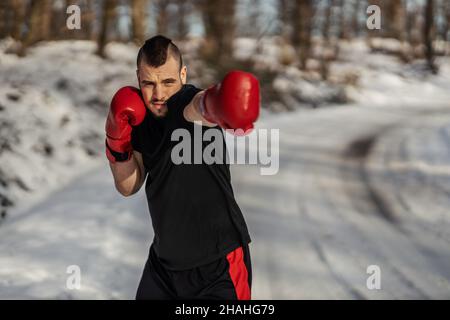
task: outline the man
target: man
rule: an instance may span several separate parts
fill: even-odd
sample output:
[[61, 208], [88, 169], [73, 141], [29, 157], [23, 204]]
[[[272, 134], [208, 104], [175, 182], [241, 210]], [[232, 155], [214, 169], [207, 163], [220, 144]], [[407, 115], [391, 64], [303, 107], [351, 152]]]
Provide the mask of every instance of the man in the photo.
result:
[[220, 163], [207, 164], [203, 161], [199, 164], [184, 163], [176, 164], [171, 159], [172, 151], [177, 142], [171, 139], [173, 131], [183, 128], [193, 135], [196, 126], [200, 126], [202, 131], [216, 130], [224, 140], [221, 128], [246, 130], [252, 128], [259, 114], [259, 84], [255, 77], [248, 73], [237, 71], [230, 72], [221, 83], [203, 91], [191, 85], [186, 85], [187, 70], [179, 50], [171, 40], [162, 36], [155, 36], [144, 43], [137, 56], [137, 77], [140, 89], [129, 87], [122, 88], [113, 96], [106, 124], [106, 152], [117, 190], [124, 196], [129, 196], [137, 192], [146, 180], [145, 189], [154, 232], [154, 238], [137, 292], [136, 299], [250, 299], [251, 277], [250, 255], [248, 245], [251, 240], [242, 214], [234, 198], [230, 177], [229, 166], [225, 160]]

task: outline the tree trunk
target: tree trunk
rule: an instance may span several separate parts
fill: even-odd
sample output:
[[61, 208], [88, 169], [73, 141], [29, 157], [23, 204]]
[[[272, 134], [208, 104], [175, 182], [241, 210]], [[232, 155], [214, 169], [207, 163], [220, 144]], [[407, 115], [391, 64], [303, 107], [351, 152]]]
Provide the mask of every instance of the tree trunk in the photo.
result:
[[332, 10], [334, 1], [332, 0], [327, 0], [324, 13], [324, 20], [322, 30], [322, 36], [325, 42], [329, 42], [328, 41], [330, 37], [330, 32], [332, 16]]
[[95, 19], [95, 15], [93, 7], [93, 1], [91, 0], [86, 0], [85, 10], [84, 13], [81, 18], [82, 20], [81, 25], [82, 23], [82, 29], [84, 30], [84, 34], [83, 35], [85, 39], [93, 40], [93, 22]]
[[324, 18], [321, 32], [323, 41], [322, 41], [320, 57], [320, 72], [322, 80], [327, 80], [329, 75], [329, 71], [330, 61], [332, 57], [329, 54], [331, 46], [330, 43], [330, 33], [332, 18], [332, 14], [335, 0], [327, 0], [325, 6], [324, 13], [323, 11]]
[[24, 56], [26, 54], [26, 50], [32, 45], [39, 41], [40, 34], [42, 23], [40, 19], [41, 17], [41, 3], [37, 0], [31, 0], [27, 20], [29, 21], [28, 26], [28, 31], [23, 37], [22, 41], [22, 45], [18, 53], [20, 56]]
[[9, 35], [8, 24], [9, 9], [9, 5], [8, 1], [2, 1], [4, 2], [0, 2], [0, 39], [2, 39]]
[[311, 43], [311, 35], [312, 25], [313, 7], [312, 0], [296, 0], [294, 5], [293, 16], [292, 20], [293, 24], [292, 43], [297, 52], [300, 59], [300, 67], [305, 70], [306, 67], [306, 62], [310, 55]]
[[280, 31], [281, 35], [285, 41], [286, 42], [290, 42], [291, 38], [290, 33], [291, 22], [290, 7], [290, 1], [288, 0], [278, 0], [278, 14], [280, 25]]
[[98, 48], [96, 53], [101, 57], [105, 59], [105, 54], [104, 50], [107, 43], [108, 37], [108, 32], [110, 25], [116, 17], [116, 7], [117, 3], [116, 0], [104, 0], [103, 5], [103, 16], [101, 22], [101, 26], [97, 41]]
[[438, 70], [437, 66], [435, 65], [434, 58], [433, 42], [434, 34], [434, 5], [434, 0], [427, 0], [425, 7], [425, 22], [423, 30], [424, 34], [425, 54], [428, 66], [430, 70], [433, 74], [437, 74]]
[[169, 17], [168, 8], [170, 1], [168, 0], [157, 0], [156, 4], [157, 8], [157, 33], [161, 35], [168, 36], [168, 15]]
[[401, 41], [405, 40], [405, 26], [406, 10], [404, 4], [402, 0], [391, 0], [385, 3], [385, 8], [384, 12], [386, 12], [385, 17], [386, 15], [386, 25], [387, 27], [385, 37], [391, 37], [397, 39]]
[[380, 7], [381, 13], [381, 30], [374, 30], [368, 33], [373, 36], [377, 35], [381, 35], [383, 37], [395, 38], [401, 41], [405, 40], [406, 36], [406, 16], [407, 14], [404, 2], [404, 0], [369, 0], [368, 5], [376, 5]]
[[352, 16], [351, 27], [353, 31], [353, 36], [356, 37], [359, 35], [360, 26], [359, 19], [359, 15], [361, 14], [360, 10], [361, 10], [360, 2], [359, 0], [355, 0], [353, 4], [353, 12]]
[[49, 40], [50, 36], [50, 31], [52, 15], [52, 1], [50, 0], [41, 0], [40, 3], [40, 14], [41, 18], [40, 29], [40, 40]]
[[52, 6], [51, 8], [52, 12], [51, 14], [52, 18], [50, 24], [50, 33], [49, 38], [51, 39], [58, 40], [64, 38], [63, 35], [66, 31], [66, 14], [65, 7], [63, 8], [56, 6]]
[[189, 32], [189, 27], [187, 22], [187, 18], [190, 10], [189, 3], [188, 3], [184, 0], [177, 0], [178, 23], [177, 24], [177, 39], [182, 40], [186, 38]]
[[132, 39], [139, 47], [143, 43], [145, 39], [146, 21], [146, 14], [147, 0], [131, 0], [131, 8], [132, 30]]
[[11, 0], [9, 6], [10, 10], [9, 18], [12, 19], [8, 21], [9, 27], [9, 34], [13, 39], [18, 40], [22, 40], [23, 36], [22, 30], [25, 23], [26, 11], [26, 3], [22, 0]]
[[443, 1], [442, 4], [442, 10], [441, 10], [443, 17], [443, 22], [441, 34], [443, 41], [448, 41], [449, 32], [450, 26], [450, 1]]
[[202, 53], [207, 60], [212, 61], [220, 67], [225, 65], [232, 60], [233, 50], [233, 41], [235, 33], [235, 23], [234, 16], [235, 14], [236, 0], [230, 0], [226, 1], [218, 0], [203, 0], [201, 3], [201, 9], [203, 21], [205, 29], [205, 43], [202, 49]]
[[339, 29], [338, 38], [341, 39], [348, 39], [348, 32], [347, 23], [345, 15], [346, 8], [345, 7], [346, 2], [344, 0], [340, 0], [338, 5], [339, 7]]

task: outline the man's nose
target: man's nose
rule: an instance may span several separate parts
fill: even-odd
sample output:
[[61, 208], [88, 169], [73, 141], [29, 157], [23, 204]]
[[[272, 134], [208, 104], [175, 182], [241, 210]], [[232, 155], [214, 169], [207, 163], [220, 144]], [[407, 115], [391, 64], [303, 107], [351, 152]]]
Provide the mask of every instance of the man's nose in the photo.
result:
[[151, 99], [155, 102], [160, 102], [164, 101], [164, 93], [161, 87], [162, 86], [156, 85], [153, 94], [153, 99]]

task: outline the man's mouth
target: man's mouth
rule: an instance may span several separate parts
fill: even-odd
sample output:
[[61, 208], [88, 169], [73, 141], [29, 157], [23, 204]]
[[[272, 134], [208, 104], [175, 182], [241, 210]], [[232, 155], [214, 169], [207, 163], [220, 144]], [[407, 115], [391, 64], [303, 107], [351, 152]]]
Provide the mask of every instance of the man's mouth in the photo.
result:
[[165, 105], [165, 103], [152, 103], [152, 104], [158, 111], [162, 109]]

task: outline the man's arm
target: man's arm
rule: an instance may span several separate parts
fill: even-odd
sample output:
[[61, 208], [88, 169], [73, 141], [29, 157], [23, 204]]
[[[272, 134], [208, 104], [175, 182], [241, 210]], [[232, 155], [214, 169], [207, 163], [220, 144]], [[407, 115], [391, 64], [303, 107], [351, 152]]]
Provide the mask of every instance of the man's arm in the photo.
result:
[[183, 113], [186, 120], [190, 122], [201, 121], [203, 126], [213, 127], [218, 125], [216, 124], [208, 121], [202, 116], [200, 106], [201, 100], [205, 94], [205, 90], [198, 92], [191, 101], [185, 108]]
[[106, 134], [105, 148], [106, 146], [106, 155], [110, 163], [110, 167], [113, 175], [116, 188], [122, 195], [129, 196], [137, 192], [142, 185], [145, 178], [145, 173], [141, 153], [133, 151], [132, 140], [132, 134], [133, 126], [137, 126], [144, 120], [146, 112], [146, 108], [142, 99], [139, 89], [128, 86], [118, 90], [111, 101], [110, 108], [105, 126]]
[[259, 81], [254, 75], [241, 71], [235, 70], [227, 73], [221, 82], [205, 90], [198, 93], [184, 110], [184, 115], [186, 120], [191, 122], [196, 121], [200, 121], [205, 125], [211, 127], [218, 125], [224, 129], [233, 129], [235, 134], [240, 135], [250, 133], [259, 115], [260, 103]]
[[133, 151], [131, 158], [125, 162], [120, 162], [110, 163], [110, 167], [114, 178], [115, 186], [119, 193], [125, 196], [130, 196], [136, 193], [140, 189], [144, 182], [146, 177], [145, 169], [143, 163], [142, 156], [138, 151]]

